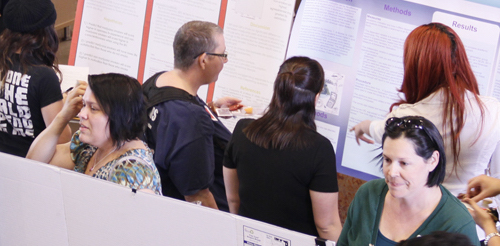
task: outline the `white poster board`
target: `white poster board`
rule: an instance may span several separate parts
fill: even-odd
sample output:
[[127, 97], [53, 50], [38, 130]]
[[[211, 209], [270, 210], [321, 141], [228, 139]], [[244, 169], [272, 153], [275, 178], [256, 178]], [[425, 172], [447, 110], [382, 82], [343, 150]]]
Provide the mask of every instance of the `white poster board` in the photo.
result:
[[[199, 90], [199, 95], [209, 101], [224, 96], [233, 96], [243, 99], [243, 104], [257, 108], [266, 108], [272, 95], [274, 80], [279, 67], [286, 57], [301, 55], [317, 59], [324, 66], [326, 85], [316, 104], [318, 131], [326, 136], [335, 147], [339, 172], [367, 180], [382, 176], [379, 167], [372, 160], [380, 151], [377, 145], [356, 144], [353, 135], [347, 130], [364, 119], [382, 119], [389, 111], [389, 106], [399, 98], [397, 91], [402, 81], [402, 49], [404, 41], [409, 32], [419, 25], [435, 21], [442, 22], [452, 27], [464, 41], [474, 72], [478, 79], [481, 94], [493, 96], [500, 99], [500, 55], [498, 51], [500, 8], [463, 0], [438, 1], [432, 0], [370, 0], [356, 1], [334, 0], [303, 0], [296, 16], [293, 12], [295, 0], [278, 1], [266, 0], [253, 1], [249, 0], [230, 1], [226, 0], [195, 1], [157, 0], [126, 1], [122, 4], [115, 1], [91, 0], [80, 0], [77, 13], [82, 13], [75, 21], [77, 41], [72, 47], [76, 64], [90, 67], [90, 73], [109, 72], [122, 72], [138, 78], [141, 82], [156, 72], [171, 69], [173, 65], [172, 42], [177, 28], [186, 21], [198, 19], [216, 22], [224, 29], [229, 61], [225, 65], [216, 84]], [[116, 39], [102, 40], [105, 35], [95, 35], [102, 32], [125, 33], [128, 38], [122, 44], [125, 51], [112, 54], [116, 49], [112, 42]], [[230, 130], [234, 127], [238, 118], [223, 121]], [[295, 16], [293, 31], [289, 30]]]
[[380, 145], [356, 144], [354, 133], [347, 130], [363, 120], [385, 119], [391, 104], [399, 100], [402, 95], [398, 94], [403, 78], [403, 44], [408, 34], [419, 25], [435, 22], [440, 22], [453, 28], [461, 38], [467, 51], [468, 57], [479, 84], [481, 94], [493, 96], [500, 99], [499, 39], [500, 33], [500, 9], [465, 1], [412, 1], [382, 0], [360, 1], [326, 0], [303, 0], [298, 12], [291, 35], [287, 56], [304, 55], [319, 60], [326, 72], [327, 88], [322, 93], [316, 106], [317, 114], [316, 120], [320, 123], [319, 132], [330, 131], [325, 134], [336, 148], [338, 171], [348, 175], [367, 180], [383, 176], [379, 164], [373, 159], [381, 152]]

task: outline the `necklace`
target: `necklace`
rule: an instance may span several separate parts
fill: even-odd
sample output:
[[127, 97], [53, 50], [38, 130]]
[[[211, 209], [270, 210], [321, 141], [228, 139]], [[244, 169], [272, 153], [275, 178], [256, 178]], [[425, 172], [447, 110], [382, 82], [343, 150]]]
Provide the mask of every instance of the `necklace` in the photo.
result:
[[90, 171], [93, 171], [94, 169], [97, 165], [99, 163], [107, 157], [112, 153], [116, 151], [118, 149], [116, 148], [111, 151], [105, 156], [98, 161], [97, 160], [97, 155], [95, 156], [93, 165], [90, 169]]

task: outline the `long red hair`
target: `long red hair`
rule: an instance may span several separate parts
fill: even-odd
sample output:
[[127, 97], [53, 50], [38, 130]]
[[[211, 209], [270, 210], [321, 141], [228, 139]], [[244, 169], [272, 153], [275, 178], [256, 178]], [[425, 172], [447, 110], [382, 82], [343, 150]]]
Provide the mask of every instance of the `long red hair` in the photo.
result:
[[405, 98], [391, 105], [391, 110], [396, 106], [406, 103], [412, 104], [420, 101], [440, 89], [444, 90], [445, 107], [442, 114], [444, 124], [443, 129], [445, 133], [449, 127], [451, 136], [454, 159], [453, 168], [455, 169], [458, 164], [458, 156], [460, 152], [460, 139], [459, 137], [465, 122], [465, 100], [464, 96], [467, 90], [473, 93], [481, 109], [481, 119], [484, 114], [484, 109], [479, 97], [479, 90], [477, 82], [469, 63], [463, 43], [458, 36], [452, 29], [445, 25], [440, 23], [431, 23], [418, 27], [409, 34], [404, 45], [404, 77], [401, 89], [399, 91], [405, 95]]

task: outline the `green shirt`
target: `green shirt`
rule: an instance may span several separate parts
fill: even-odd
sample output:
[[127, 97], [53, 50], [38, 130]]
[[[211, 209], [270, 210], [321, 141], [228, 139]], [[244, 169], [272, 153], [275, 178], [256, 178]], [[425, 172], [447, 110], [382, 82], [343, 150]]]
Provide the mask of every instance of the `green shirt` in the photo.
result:
[[[376, 179], [368, 182], [360, 187], [350, 205], [345, 223], [337, 244], [339, 246], [349, 245], [364, 246], [371, 244], [375, 245], [379, 229], [379, 225], [385, 199], [384, 199], [388, 191], [388, 187], [384, 179]], [[413, 238], [422, 235], [426, 235], [436, 231], [443, 231], [455, 233], [462, 233], [469, 237], [471, 241], [474, 245], [480, 245], [478, 239], [474, 220], [463, 204], [446, 189], [440, 185], [442, 196], [440, 202], [431, 214], [422, 224], [409, 238]]]

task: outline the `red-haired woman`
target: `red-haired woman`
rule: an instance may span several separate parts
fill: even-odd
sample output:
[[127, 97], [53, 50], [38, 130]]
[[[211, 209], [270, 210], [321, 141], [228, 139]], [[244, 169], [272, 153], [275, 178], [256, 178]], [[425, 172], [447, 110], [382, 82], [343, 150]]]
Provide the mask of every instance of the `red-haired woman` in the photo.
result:
[[[500, 126], [500, 104], [495, 98], [480, 96], [477, 82], [469, 63], [463, 43], [455, 32], [447, 26], [439, 23], [431, 23], [418, 27], [409, 34], [404, 45], [404, 80], [400, 90], [406, 97], [391, 105], [391, 111], [387, 117], [401, 117], [411, 115], [423, 116], [433, 122], [438, 128], [444, 139], [446, 155], [448, 162], [445, 179], [443, 185], [455, 195], [465, 191], [468, 180], [485, 172], [488, 168], [493, 177], [500, 177]], [[384, 130], [384, 124], [385, 120], [373, 121], [366, 120], [353, 127], [358, 145], [360, 139], [368, 143], [374, 142], [363, 134], [371, 137], [376, 142], [380, 143]]]

